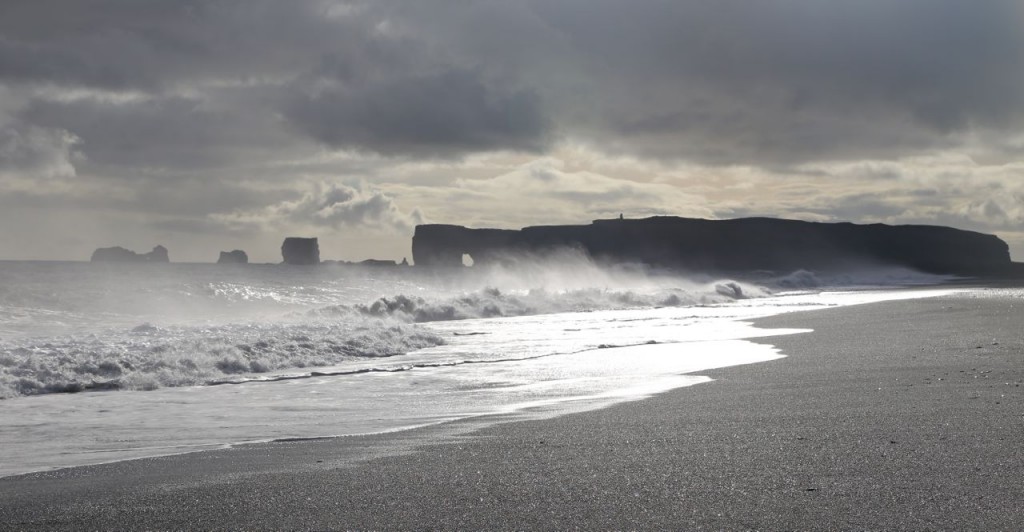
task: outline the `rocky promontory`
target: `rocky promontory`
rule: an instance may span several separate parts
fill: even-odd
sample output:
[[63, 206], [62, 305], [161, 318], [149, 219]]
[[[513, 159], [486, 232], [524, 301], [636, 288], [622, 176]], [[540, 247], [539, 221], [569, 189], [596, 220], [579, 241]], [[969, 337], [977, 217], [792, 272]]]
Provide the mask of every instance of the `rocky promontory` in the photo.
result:
[[815, 270], [840, 270], [876, 265], [900, 266], [931, 273], [965, 275], [1000, 275], [1019, 270], [1011, 261], [1007, 244], [995, 236], [942, 226], [835, 223], [822, 223], [770, 218], [746, 218], [727, 220], [713, 220], [660, 216], [643, 219], [597, 220], [588, 225], [536, 226], [520, 230], [472, 229], [460, 226], [434, 224], [417, 226], [412, 243], [414, 261], [417, 266], [462, 266], [464, 255], [469, 255], [476, 266], [494, 263], [521, 253], [535, 254], [557, 249], [572, 248], [582, 250], [597, 261], [609, 263], [634, 263], [673, 270], [733, 272]]
[[94, 251], [90, 260], [92, 262], [156, 262], [165, 263], [169, 262], [168, 250], [161, 245], [157, 245], [150, 252], [141, 254], [118, 246], [105, 248], [99, 248]]

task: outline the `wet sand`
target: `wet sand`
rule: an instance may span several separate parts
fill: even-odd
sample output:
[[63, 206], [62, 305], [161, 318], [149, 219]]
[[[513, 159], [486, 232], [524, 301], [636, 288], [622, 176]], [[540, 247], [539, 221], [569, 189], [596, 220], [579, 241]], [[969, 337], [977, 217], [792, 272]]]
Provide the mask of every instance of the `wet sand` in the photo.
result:
[[529, 529], [1024, 529], [1024, 332], [1024, 299], [996, 296], [981, 298], [957, 296], [866, 305], [759, 319], [758, 326], [812, 328], [813, 333], [763, 339], [789, 356], [781, 360], [707, 372], [715, 381], [600, 410], [537, 421], [518, 421], [487, 426], [483, 419], [388, 435], [268, 444], [0, 479], [0, 529], [115, 529], [138, 528]]

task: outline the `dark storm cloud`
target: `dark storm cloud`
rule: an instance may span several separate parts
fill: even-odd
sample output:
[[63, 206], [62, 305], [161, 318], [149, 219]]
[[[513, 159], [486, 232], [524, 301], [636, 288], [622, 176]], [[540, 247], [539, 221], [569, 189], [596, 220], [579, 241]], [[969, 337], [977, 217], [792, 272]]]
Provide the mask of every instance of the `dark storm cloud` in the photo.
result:
[[544, 146], [546, 126], [536, 94], [525, 92], [504, 93], [487, 87], [473, 71], [455, 69], [436, 74], [410, 77], [400, 76], [384, 81], [365, 84], [349, 84], [312, 95], [299, 97], [286, 108], [286, 115], [296, 128], [328, 145], [359, 148], [389, 154], [430, 156], [435, 153], [481, 151], [504, 149], [538, 151]]
[[[607, 145], [659, 156], [690, 158], [715, 163], [783, 163], [817, 159], [897, 156], [912, 150], [950, 146], [949, 135], [973, 128], [1011, 130], [1019, 126], [1024, 99], [1024, 34], [1020, 1], [963, 2], [958, 0], [856, 1], [628, 1], [532, 2], [533, 25], [524, 24], [522, 41], [545, 38], [566, 70], [542, 71], [530, 67], [551, 60], [540, 57], [523, 67], [523, 58], [504, 62], [499, 48], [486, 45], [496, 32], [480, 24], [458, 43], [466, 51], [483, 50], [495, 56], [475, 55], [479, 61], [520, 67], [522, 75], [547, 88], [548, 103], [561, 112], [559, 124]], [[559, 77], [565, 75], [575, 79], [575, 87]], [[437, 35], [460, 34], [432, 29]], [[473, 22], [489, 18], [478, 13]]]
[[315, 62], [319, 54], [351, 43], [348, 36], [352, 19], [326, 19], [328, 1], [286, 2], [267, 0], [6, 0], [0, 7], [0, 81], [20, 83], [43, 83], [119, 90], [130, 89], [157, 90], [211, 80], [292, 76], [298, 69]]
[[[983, 132], [994, 138], [1020, 130], [1024, 105], [1024, 17], [1018, 0], [833, 0], [716, 0], [595, 0], [447, 1], [247, 1], [9, 0], [0, 7], [0, 84], [140, 92], [147, 100], [72, 107], [65, 103], [36, 103], [29, 114], [45, 127], [71, 132], [100, 160], [115, 160], [120, 142], [160, 144], [162, 165], [220, 164], [213, 152], [221, 143], [266, 141], [245, 138], [255, 125], [335, 148], [408, 156], [452, 155], [499, 149], [541, 151], [560, 139], [586, 141], [604, 150], [717, 164], [748, 164], [777, 167], [813, 160], [897, 157], [918, 151], [958, 146], [961, 134]], [[253, 86], [269, 96], [245, 103], [262, 120], [220, 120], [224, 134], [204, 134], [203, 116], [186, 108], [192, 100], [209, 101], [209, 91], [253, 90]], [[176, 134], [186, 119], [198, 119], [198, 135]], [[137, 149], [138, 159], [124, 164], [145, 164], [152, 152]], [[133, 126], [164, 121], [166, 128]]]
[[[129, 158], [169, 166], [207, 164], [224, 138], [210, 139], [212, 128], [207, 118], [246, 137], [253, 125], [198, 112], [192, 99], [202, 98], [212, 85], [239, 84], [239, 92], [261, 86], [266, 100], [249, 102], [248, 113], [274, 117], [282, 113], [294, 130], [328, 146], [402, 155], [444, 155], [496, 149], [541, 150], [547, 139], [546, 124], [536, 92], [494, 85], [473, 70], [422, 51], [423, 41], [381, 34], [377, 28], [387, 19], [369, 7], [346, 14], [346, 5], [338, 2], [129, 2], [92, 0], [80, 2], [12, 2], [0, 10], [0, 82], [149, 93], [146, 98], [127, 101], [36, 102], [23, 115], [44, 124], [65, 128], [84, 139], [96, 161]], [[160, 149], [138, 149], [146, 142]], [[189, 94], [185, 99], [173, 96], [182, 90]]]
[[21, 113], [21, 119], [41, 126], [66, 128], [87, 140], [83, 148], [91, 162], [99, 164], [161, 167], [169, 164], [180, 165], [189, 164], [205, 166], [215, 163], [220, 151], [212, 143], [210, 125], [218, 123], [214, 117], [204, 116], [197, 102], [182, 98], [158, 99], [146, 98], [138, 101], [126, 102], [108, 102], [92, 100], [65, 102], [41, 100], [34, 102]]
[[[236, 102], [224, 107], [220, 102], [190, 97], [168, 96], [144, 96], [123, 101], [95, 98], [83, 98], [66, 101], [39, 99], [33, 101], [18, 113], [21, 121], [44, 127], [66, 129], [84, 141], [78, 148], [85, 154], [89, 165], [98, 165], [107, 170], [121, 168], [131, 169], [164, 168], [191, 170], [216, 167], [238, 162], [248, 157], [259, 160], [263, 149], [286, 147], [288, 138], [278, 133], [273, 117], [260, 111], [258, 105], [251, 110], [238, 106]], [[243, 94], [236, 94], [235, 98], [244, 98]]]
[[661, 156], [698, 159], [707, 162], [781, 163], [827, 158], [890, 157], [914, 150], [951, 145], [947, 135], [973, 128], [1011, 129], [1019, 122], [1022, 104], [1022, 15], [1019, 1], [964, 2], [950, 0], [866, 1], [642, 1], [566, 0], [553, 2], [519, 2], [514, 9], [496, 2], [448, 3], [448, 11], [418, 2], [399, 11], [419, 28], [475, 62], [524, 79], [537, 88], [569, 134], [600, 142], [606, 146]]

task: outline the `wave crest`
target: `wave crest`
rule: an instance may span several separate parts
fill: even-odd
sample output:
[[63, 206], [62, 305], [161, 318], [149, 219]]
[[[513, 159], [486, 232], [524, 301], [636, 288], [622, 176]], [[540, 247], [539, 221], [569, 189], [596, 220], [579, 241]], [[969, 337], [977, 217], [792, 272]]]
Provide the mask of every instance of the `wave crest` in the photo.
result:
[[16, 346], [0, 344], [0, 398], [37, 394], [119, 389], [148, 390], [164, 387], [199, 385], [241, 374], [255, 374], [298, 368], [330, 366], [356, 359], [391, 356], [445, 343], [438, 334], [417, 326], [386, 320], [364, 319], [333, 323], [295, 324], [246, 324], [211, 327], [158, 327], [145, 323], [126, 332], [111, 331], [101, 335], [73, 336]]
[[309, 315], [317, 317], [358, 315], [395, 319], [408, 323], [416, 323], [502, 317], [509, 317], [556, 313], [633, 308], [648, 308], [716, 304], [753, 297], [767, 297], [772, 292], [761, 286], [729, 280], [683, 287], [646, 289], [602, 289], [592, 288], [557, 291], [539, 289], [503, 291], [492, 287], [466, 293], [453, 297], [433, 299], [409, 295], [401, 295], [380, 298], [368, 304], [348, 305], [333, 305], [309, 311]]

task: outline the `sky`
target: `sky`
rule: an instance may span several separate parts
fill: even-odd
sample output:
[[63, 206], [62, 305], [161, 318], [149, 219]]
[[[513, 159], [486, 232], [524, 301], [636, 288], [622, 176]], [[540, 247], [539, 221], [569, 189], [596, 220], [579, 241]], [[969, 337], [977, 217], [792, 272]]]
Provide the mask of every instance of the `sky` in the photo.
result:
[[333, 1], [201, 0], [4, 0], [0, 5], [0, 259], [87, 260], [94, 248], [118, 245], [143, 252], [161, 243], [174, 261], [213, 262], [221, 250], [244, 249], [254, 262], [277, 262], [285, 236], [318, 236], [324, 260], [411, 259], [410, 236], [419, 223], [452, 223], [476, 227], [518, 228], [529, 225], [589, 223], [592, 219], [668, 215], [724, 219], [753, 215], [831, 222], [938, 224], [995, 234], [1006, 240], [1016, 261], [1024, 258], [1024, 2], [995, 0], [415, 0]]

